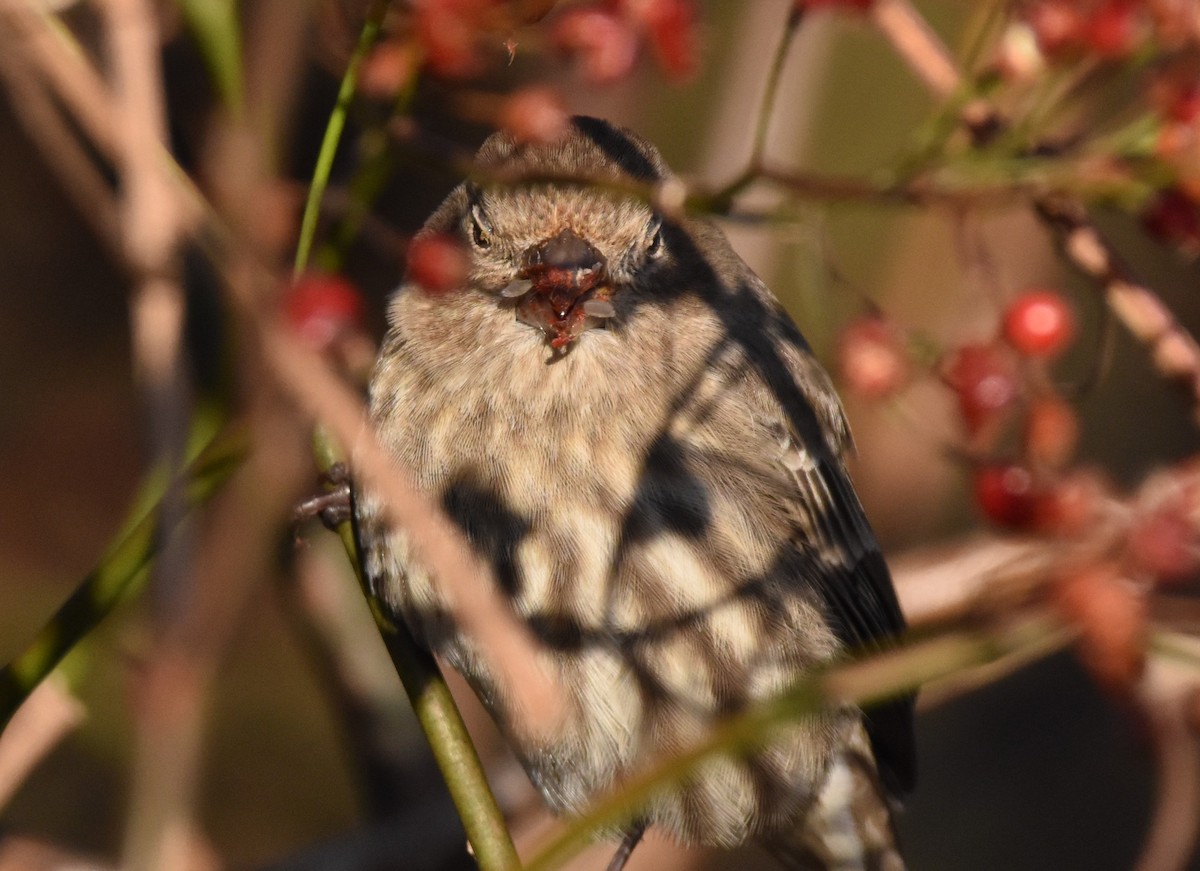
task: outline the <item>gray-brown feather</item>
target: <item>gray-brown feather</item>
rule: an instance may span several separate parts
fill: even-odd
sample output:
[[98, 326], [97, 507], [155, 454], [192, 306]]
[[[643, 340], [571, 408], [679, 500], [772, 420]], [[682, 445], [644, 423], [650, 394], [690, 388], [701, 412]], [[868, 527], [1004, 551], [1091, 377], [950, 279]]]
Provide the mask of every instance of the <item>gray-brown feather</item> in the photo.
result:
[[[649, 266], [636, 258], [651, 210], [641, 203], [583, 187], [547, 185], [479, 193], [456, 189], [427, 227], [459, 233], [474, 198], [483, 197], [500, 250], [476, 257], [468, 289], [436, 298], [406, 285], [392, 300], [388, 335], [371, 387], [371, 411], [382, 442], [446, 508], [493, 567], [514, 608], [549, 648], [573, 713], [564, 732], [544, 745], [516, 747], [533, 780], [554, 807], [572, 812], [637, 765], [698, 740], [718, 717], [779, 692], [808, 670], [844, 652], [818, 577], [830, 565], [850, 567], [875, 545], [856, 503], [840, 508], [827, 480], [846, 481], [840, 460], [849, 436], [836, 395], [769, 292], [709, 224], [692, 220], [670, 227], [663, 261]], [[857, 710], [829, 711], [782, 728], [754, 759], [717, 759], [655, 802], [646, 817], [684, 840], [728, 845], [797, 826], [823, 786], [831, 761], [862, 730]], [[515, 320], [511, 304], [496, 293], [516, 274], [504, 260], [566, 225], [586, 236], [613, 264], [616, 317], [603, 329], [586, 330], [565, 354], [552, 350], [541, 333]], [[468, 678], [503, 725], [506, 701], [471, 642], [452, 624], [433, 580], [411, 556], [403, 537], [384, 526], [371, 494], [360, 494], [357, 511], [369, 577], [383, 601], [406, 620], [417, 636]], [[483, 163], [556, 173], [606, 170], [611, 178], [625, 178], [588, 138], [576, 136], [555, 152], [523, 152], [496, 138], [480, 152]], [[666, 173], [651, 149], [647, 171]]]

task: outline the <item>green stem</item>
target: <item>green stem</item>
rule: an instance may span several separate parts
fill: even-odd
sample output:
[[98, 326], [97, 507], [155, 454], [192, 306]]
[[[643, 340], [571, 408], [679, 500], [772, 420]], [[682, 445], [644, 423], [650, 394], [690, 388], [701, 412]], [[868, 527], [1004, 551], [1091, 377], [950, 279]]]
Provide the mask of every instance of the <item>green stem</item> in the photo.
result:
[[756, 121], [750, 161], [752, 167], [758, 165], [764, 154], [773, 111], [784, 66], [803, 17], [802, 10], [797, 6], [790, 12], [774, 56], [768, 75], [761, 104]]
[[[152, 473], [142, 487], [126, 527], [95, 569], [87, 576], [25, 650], [0, 671], [0, 731], [5, 727], [15, 712], [33, 690], [89, 632], [138, 586], [170, 530], [161, 526], [160, 510], [167, 487], [162, 474]], [[186, 495], [188, 507], [203, 503], [226, 481], [240, 462], [245, 452], [244, 435], [239, 431], [211, 441], [192, 465]]]
[[[352, 523], [346, 519], [336, 529], [367, 598], [383, 640], [459, 813], [477, 862], [482, 871], [513, 871], [521, 866], [502, 813], [487, 781], [483, 768], [449, 688], [433, 656], [419, 645], [403, 625], [396, 624], [385, 616], [385, 609], [365, 583]], [[314, 453], [322, 470], [327, 472], [340, 458], [327, 433], [319, 429], [314, 440]]]
[[797, 6], [791, 10], [785, 23], [784, 31], [776, 48], [766, 82], [762, 99], [756, 119], [750, 156], [745, 169], [735, 178], [706, 198], [714, 211], [728, 211], [734, 198], [757, 179], [763, 161], [771, 119], [785, 62], [804, 16], [801, 8]]
[[294, 265], [294, 274], [299, 275], [307, 267], [320, 210], [320, 206], [345, 125], [348, 109], [355, 93], [362, 64], [378, 36], [389, 4], [387, 0], [374, 0], [340, 85], [338, 96], [325, 130], [304, 211]]
[[319, 267], [330, 272], [338, 271], [346, 251], [357, 236], [372, 205], [392, 176], [396, 165], [395, 151], [392, 147], [388, 124], [390, 120], [406, 113], [410, 108], [417, 91], [418, 76], [413, 73], [397, 96], [386, 122], [367, 131], [360, 139], [361, 166], [350, 183], [348, 207], [331, 238], [322, 245], [316, 257]]
[[236, 0], [176, 0], [200, 49], [218, 93], [231, 115], [239, 119], [245, 107], [245, 90], [242, 60], [242, 41]]

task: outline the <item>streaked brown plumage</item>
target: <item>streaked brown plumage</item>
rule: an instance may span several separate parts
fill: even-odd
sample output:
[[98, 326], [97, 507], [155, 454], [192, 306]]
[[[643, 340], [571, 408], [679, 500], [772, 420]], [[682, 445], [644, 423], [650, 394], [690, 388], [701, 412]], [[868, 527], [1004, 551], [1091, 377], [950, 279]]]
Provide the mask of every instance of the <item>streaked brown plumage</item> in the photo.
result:
[[[570, 813], [638, 764], [697, 740], [716, 718], [778, 693], [806, 671], [848, 652], [884, 645], [904, 628], [888, 573], [843, 466], [849, 432], [831, 384], [776, 299], [705, 220], [662, 221], [647, 204], [593, 184], [542, 183], [483, 188], [460, 185], [429, 220], [424, 231], [457, 234], [472, 253], [468, 288], [436, 297], [406, 284], [391, 301], [389, 330], [371, 386], [371, 411], [383, 443], [442, 503], [494, 571], [515, 609], [547, 647], [572, 712], [564, 732], [539, 746], [518, 742], [517, 754], [552, 807]], [[910, 699], [872, 710], [867, 725], [858, 709], [833, 710], [787, 726], [751, 758], [719, 758], [647, 808], [645, 819], [683, 840], [728, 846], [759, 837], [792, 867], [903, 867], [894, 846], [888, 802], [912, 786], [913, 760]], [[370, 582], [425, 643], [468, 678], [503, 726], [506, 700], [468, 639], [454, 627], [428, 574], [410, 557], [406, 541], [382, 527], [372, 498], [358, 500], [358, 520]], [[656, 150], [640, 138], [594, 119], [576, 118], [567, 139], [551, 146], [519, 146], [497, 133], [477, 155], [480, 167], [510, 174], [656, 183], [671, 177]]]

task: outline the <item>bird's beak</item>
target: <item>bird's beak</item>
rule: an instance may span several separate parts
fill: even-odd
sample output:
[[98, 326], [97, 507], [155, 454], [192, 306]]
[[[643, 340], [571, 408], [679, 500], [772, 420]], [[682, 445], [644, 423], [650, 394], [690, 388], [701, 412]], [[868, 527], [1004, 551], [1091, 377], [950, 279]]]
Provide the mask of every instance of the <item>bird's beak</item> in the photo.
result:
[[543, 330], [550, 338], [552, 347], [560, 349], [569, 344], [585, 330], [598, 324], [597, 319], [611, 316], [612, 307], [608, 300], [611, 291], [604, 282], [606, 275], [606, 258], [593, 245], [570, 229], [563, 229], [556, 235], [533, 246], [525, 252], [520, 278], [529, 285], [518, 305], [518, 317], [524, 322]]
[[557, 317], [565, 319], [582, 296], [598, 284], [605, 271], [606, 259], [594, 246], [571, 230], [565, 228], [556, 235], [529, 249], [525, 255], [525, 265], [520, 276], [532, 282], [532, 291], [545, 297]]

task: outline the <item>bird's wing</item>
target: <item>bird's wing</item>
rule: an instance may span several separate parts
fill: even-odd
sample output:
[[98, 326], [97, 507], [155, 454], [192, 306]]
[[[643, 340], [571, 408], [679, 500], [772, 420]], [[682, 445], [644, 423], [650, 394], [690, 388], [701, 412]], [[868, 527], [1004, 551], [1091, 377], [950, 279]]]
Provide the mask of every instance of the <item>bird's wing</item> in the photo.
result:
[[[781, 416], [768, 424], [779, 451], [777, 462], [789, 478], [798, 543], [816, 564], [809, 580], [822, 596], [832, 629], [851, 653], [868, 653], [889, 647], [906, 628], [889, 572], [851, 482], [839, 458], [823, 444], [801, 439], [793, 422]], [[913, 726], [913, 696], [905, 696], [867, 709], [867, 729], [886, 785], [896, 795], [911, 791], [915, 780], [915, 756]]]
[[[754, 431], [748, 435], [770, 454], [762, 459], [766, 474], [778, 484], [795, 545], [812, 567], [803, 580], [820, 594], [830, 626], [850, 654], [870, 653], [889, 647], [906, 628], [887, 566], [841, 459], [850, 442], [849, 430], [832, 384], [780, 308], [759, 322], [763, 329], [734, 336], [733, 350], [714, 368], [725, 370], [719, 379], [732, 386], [730, 397]], [[865, 712], [868, 731], [884, 781], [896, 796], [910, 791], [916, 779], [912, 696], [906, 696], [873, 706]]]

